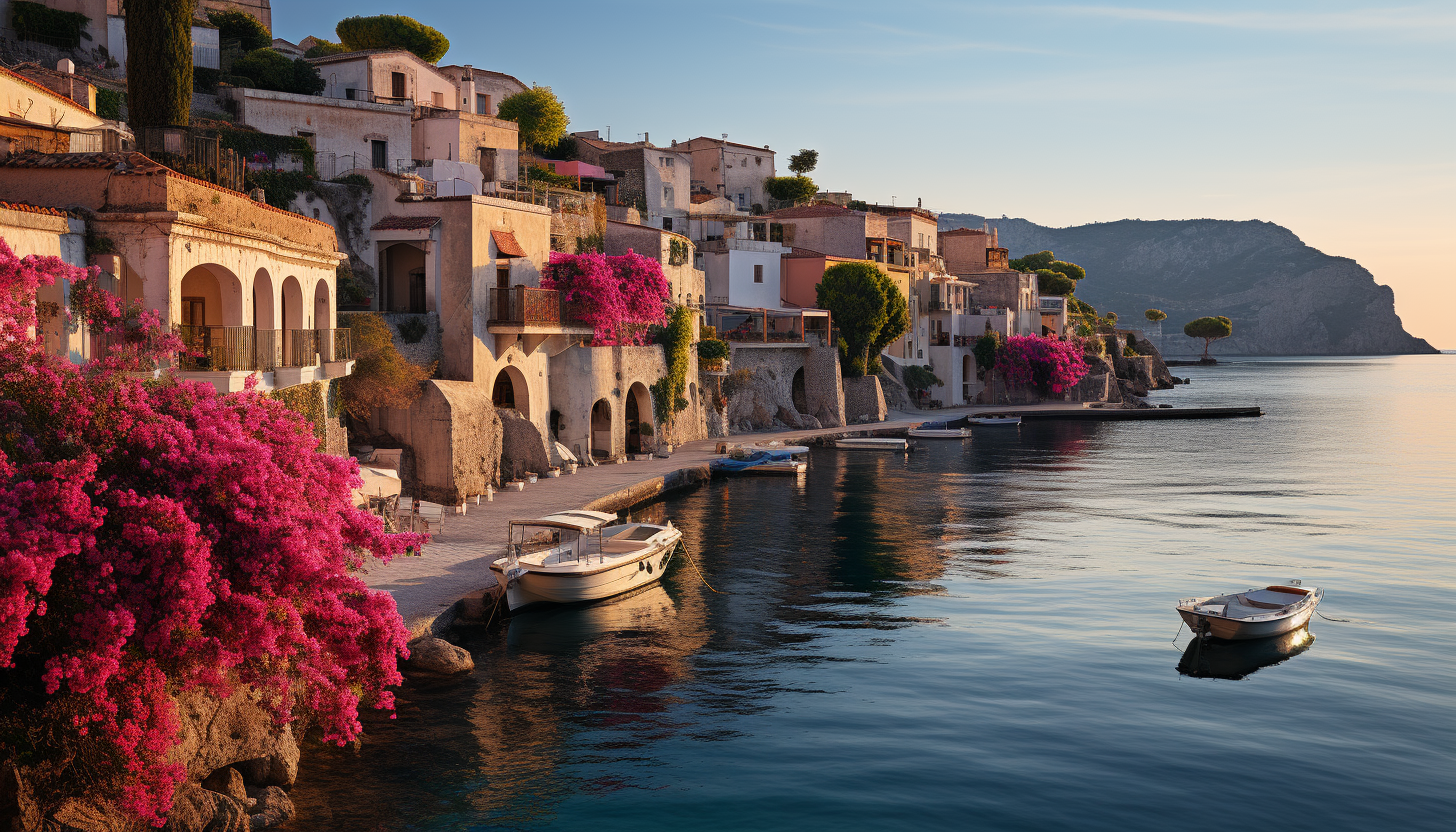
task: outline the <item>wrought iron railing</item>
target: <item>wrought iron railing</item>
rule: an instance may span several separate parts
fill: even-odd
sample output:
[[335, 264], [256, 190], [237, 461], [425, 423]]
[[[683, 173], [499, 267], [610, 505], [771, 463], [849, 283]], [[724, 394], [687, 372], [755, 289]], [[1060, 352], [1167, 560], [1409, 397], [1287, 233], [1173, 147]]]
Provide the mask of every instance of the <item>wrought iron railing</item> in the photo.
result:
[[236, 327], [179, 325], [174, 329], [185, 345], [178, 358], [178, 367], [185, 371], [249, 371], [270, 372], [282, 367], [308, 367], [323, 362], [352, 360], [351, 332], [346, 328], [321, 330], [307, 329], [280, 330]]
[[317, 331], [312, 329], [292, 329], [283, 331], [284, 341], [284, 347], [281, 366], [288, 367], [306, 367], [316, 365], [318, 357], [318, 342]]
[[192, 371], [245, 371], [258, 369], [253, 327], [230, 326], [204, 326], [180, 325], [175, 329], [185, 346], [178, 359], [180, 369]]
[[533, 288], [524, 286], [490, 289], [490, 323], [530, 326], [559, 326], [575, 322], [576, 318], [568, 307], [563, 296], [559, 291]]
[[238, 153], [222, 145], [220, 135], [214, 132], [183, 127], [149, 127], [136, 129], [136, 144], [137, 150], [157, 160], [174, 167], [180, 172], [241, 192], [244, 188], [245, 162]]

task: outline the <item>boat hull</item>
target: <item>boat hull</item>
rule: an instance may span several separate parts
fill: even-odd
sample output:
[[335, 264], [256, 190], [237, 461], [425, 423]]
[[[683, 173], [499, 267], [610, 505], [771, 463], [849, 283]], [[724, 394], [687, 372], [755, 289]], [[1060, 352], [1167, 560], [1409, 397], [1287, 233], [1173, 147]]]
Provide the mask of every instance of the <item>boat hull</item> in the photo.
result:
[[836, 441], [836, 447], [840, 449], [855, 450], [902, 451], [908, 450], [908, 444], [906, 440], [900, 439], [878, 437], [876, 438], [856, 438], [840, 439]]
[[971, 417], [970, 422], [975, 425], [980, 426], [1019, 426], [1021, 422], [1021, 417], [1006, 417], [1002, 418], [990, 417]]
[[659, 581], [671, 561], [681, 533], [636, 557], [600, 570], [586, 572], [542, 571], [523, 568], [509, 569], [505, 557], [493, 562], [490, 568], [496, 580], [506, 588], [505, 596], [509, 610], [513, 612], [540, 604], [575, 604], [601, 600], [632, 591]]
[[962, 439], [971, 437], [971, 432], [967, 429], [925, 429], [913, 428], [908, 431], [910, 437], [933, 439]]
[[1322, 598], [1322, 591], [1316, 590], [1309, 598], [1284, 614], [1261, 616], [1256, 620], [1245, 618], [1232, 618], [1199, 611], [1201, 601], [1181, 605], [1176, 609], [1185, 623], [1196, 633], [1203, 632], [1216, 638], [1227, 640], [1243, 640], [1267, 638], [1283, 635], [1307, 626]]
[[741, 474], [759, 476], [796, 476], [807, 472], [807, 463], [799, 461], [785, 460], [781, 461], [772, 461], [742, 469]]

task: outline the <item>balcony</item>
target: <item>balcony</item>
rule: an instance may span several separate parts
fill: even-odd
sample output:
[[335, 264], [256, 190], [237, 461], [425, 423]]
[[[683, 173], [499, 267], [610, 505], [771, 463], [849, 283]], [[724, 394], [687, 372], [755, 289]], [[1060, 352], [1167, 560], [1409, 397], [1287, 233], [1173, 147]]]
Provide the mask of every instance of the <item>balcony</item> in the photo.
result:
[[498, 345], [504, 347], [508, 341], [520, 338], [529, 352], [547, 338], [554, 336], [591, 336], [593, 329], [579, 320], [560, 292], [518, 285], [506, 288], [493, 288], [489, 290], [489, 315], [487, 323], [487, 331], [496, 336]]
[[745, 346], [826, 346], [832, 343], [830, 331], [830, 317], [827, 311], [814, 309], [792, 310], [777, 310], [719, 306], [709, 308], [709, 322], [716, 327], [721, 339]]
[[328, 329], [258, 330], [253, 327], [231, 326], [200, 326], [178, 325], [173, 329], [185, 344], [184, 351], [177, 355], [177, 368], [184, 374], [196, 374], [196, 379], [213, 383], [222, 393], [242, 389], [243, 380], [254, 373], [272, 373], [273, 379], [264, 378], [263, 389], [275, 389], [320, 379], [336, 378], [348, 374], [352, 360], [352, 347], [349, 329]]

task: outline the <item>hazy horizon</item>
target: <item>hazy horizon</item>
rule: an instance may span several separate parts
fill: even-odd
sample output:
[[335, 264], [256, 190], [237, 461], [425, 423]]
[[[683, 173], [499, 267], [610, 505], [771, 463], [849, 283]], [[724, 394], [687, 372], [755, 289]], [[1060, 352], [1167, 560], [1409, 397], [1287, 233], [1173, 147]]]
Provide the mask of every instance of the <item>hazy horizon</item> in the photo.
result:
[[423, 0], [406, 8], [375, 2], [295, 4], [273, 8], [275, 35], [296, 41], [311, 34], [332, 39], [337, 20], [355, 14], [406, 13], [446, 33], [453, 45], [441, 63], [468, 63], [552, 87], [566, 106], [573, 130], [600, 130], [624, 141], [649, 133], [655, 144], [727, 132], [731, 140], [774, 148], [782, 174], [789, 154], [807, 146], [821, 152], [816, 184], [873, 202], [923, 205], [935, 211], [1017, 217], [1056, 227], [1130, 219], [1255, 219], [1277, 223], [1326, 254], [1352, 258], [1396, 292], [1396, 310], [1408, 332], [1444, 349], [1456, 349], [1456, 263], [1443, 247], [1456, 229], [1456, 159], [1449, 137], [1456, 128], [1456, 9], [1429, 1], [1390, 8], [1351, 2], [1147, 2], [1119, 5], [1071, 2], [1018, 6], [909, 0], [890, 9], [857, 0], [747, 0], [732, 7], [686, 7], [646, 2], [556, 4], [547, 16], [538, 7], [487, 7], [450, 0]]

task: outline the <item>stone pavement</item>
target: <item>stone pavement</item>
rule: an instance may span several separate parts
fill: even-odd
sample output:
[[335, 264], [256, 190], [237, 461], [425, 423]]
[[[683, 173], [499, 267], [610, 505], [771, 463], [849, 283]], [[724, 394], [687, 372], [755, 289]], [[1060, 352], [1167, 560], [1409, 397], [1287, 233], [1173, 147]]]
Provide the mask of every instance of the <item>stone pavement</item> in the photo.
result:
[[535, 518], [563, 510], [582, 507], [602, 497], [686, 469], [704, 466], [719, 456], [714, 451], [719, 442], [740, 443], [772, 438], [785, 441], [809, 437], [905, 429], [922, 421], [952, 418], [971, 412], [992, 411], [1007, 408], [961, 407], [925, 412], [891, 411], [889, 421], [834, 428], [734, 435], [726, 438], [699, 440], [679, 446], [670, 458], [579, 468], [576, 473], [527, 485], [524, 492], [499, 491], [492, 502], [469, 503], [465, 515], [447, 514], [441, 530], [434, 534], [420, 556], [399, 558], [387, 565], [375, 564], [364, 578], [369, 587], [391, 592], [411, 633], [419, 634], [464, 596], [495, 584], [488, 563], [504, 554], [508, 521]]

